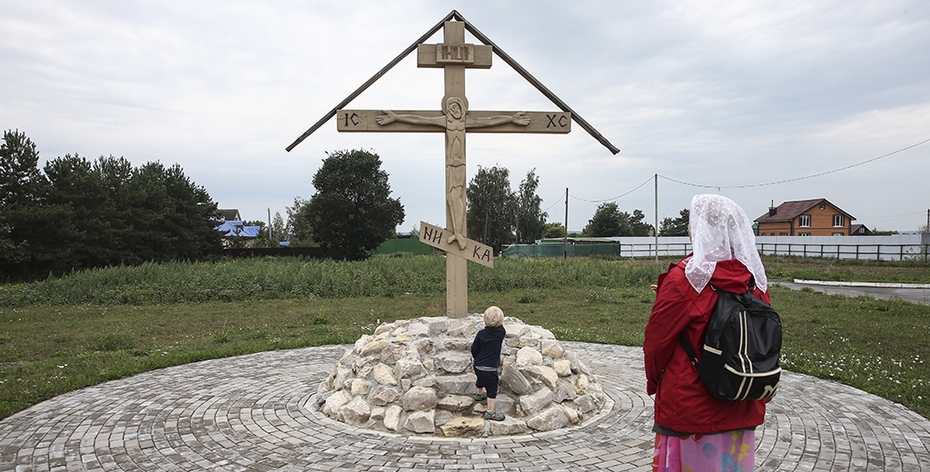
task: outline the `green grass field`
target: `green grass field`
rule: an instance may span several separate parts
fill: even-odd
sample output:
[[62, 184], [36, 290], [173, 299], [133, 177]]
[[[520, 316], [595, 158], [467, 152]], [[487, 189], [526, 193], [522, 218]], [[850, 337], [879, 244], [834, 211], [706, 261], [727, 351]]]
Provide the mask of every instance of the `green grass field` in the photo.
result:
[[[61, 393], [149, 370], [207, 359], [270, 350], [352, 342], [384, 321], [445, 314], [445, 265], [442, 256], [379, 257], [351, 263], [272, 258], [201, 263], [151, 264], [95, 270], [34, 283], [0, 285], [0, 417], [5, 417]], [[854, 298], [772, 287], [772, 300], [784, 323], [783, 366], [790, 370], [842, 382], [907, 406], [930, 418], [930, 306], [862, 297]], [[654, 295], [648, 288], [669, 262], [592, 259], [498, 259], [493, 270], [473, 264], [469, 269], [469, 307], [475, 313], [494, 303], [508, 315], [548, 328], [561, 340], [640, 346]], [[861, 263], [775, 258], [764, 259], [770, 278], [795, 278], [929, 283], [930, 272], [925, 262]]]

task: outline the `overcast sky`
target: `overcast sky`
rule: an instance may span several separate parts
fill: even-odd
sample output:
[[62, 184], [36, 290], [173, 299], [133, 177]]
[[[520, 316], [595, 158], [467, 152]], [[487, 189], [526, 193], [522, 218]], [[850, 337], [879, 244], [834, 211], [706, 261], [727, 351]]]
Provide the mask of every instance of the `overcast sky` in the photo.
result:
[[[695, 193], [721, 193], [738, 202], [752, 219], [764, 215], [771, 203], [824, 197], [871, 229], [913, 231], [927, 223], [930, 196], [930, 3], [924, 0], [719, 2], [467, 1], [85, 1], [7, 0], [0, 16], [0, 128], [24, 131], [37, 145], [43, 162], [72, 152], [93, 160], [102, 155], [123, 156], [138, 166], [150, 161], [177, 164], [223, 208], [237, 208], [246, 220], [263, 220], [315, 192], [310, 181], [329, 151], [364, 148], [380, 155], [393, 192], [406, 208], [406, 220], [397, 230], [408, 231], [422, 221], [444, 224], [443, 137], [438, 133], [337, 133], [334, 118], [289, 153], [284, 148], [454, 9], [524, 67], [622, 151], [615, 155], [576, 124], [569, 135], [470, 134], [467, 143], [468, 179], [481, 167], [505, 166], [514, 188], [535, 167], [548, 221], [564, 222], [568, 188], [568, 228], [580, 231], [600, 204], [614, 200], [623, 211], [643, 210], [651, 224], [656, 215], [654, 175], [658, 174], [658, 218], [677, 217]], [[438, 110], [443, 95], [442, 70], [417, 68], [413, 53], [348, 106], [353, 109]], [[492, 68], [468, 70], [466, 91], [471, 110], [554, 111], [558, 108], [496, 56]], [[442, 42], [441, 31], [427, 42]]]

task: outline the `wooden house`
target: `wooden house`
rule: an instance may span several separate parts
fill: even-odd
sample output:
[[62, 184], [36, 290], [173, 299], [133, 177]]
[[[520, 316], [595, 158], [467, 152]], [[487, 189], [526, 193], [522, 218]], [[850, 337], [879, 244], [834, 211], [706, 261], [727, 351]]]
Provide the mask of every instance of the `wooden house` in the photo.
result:
[[758, 236], [846, 236], [851, 235], [852, 222], [856, 219], [824, 198], [816, 199], [785, 202], [776, 207], [771, 207], [768, 213], [759, 217], [754, 220], [758, 226]]

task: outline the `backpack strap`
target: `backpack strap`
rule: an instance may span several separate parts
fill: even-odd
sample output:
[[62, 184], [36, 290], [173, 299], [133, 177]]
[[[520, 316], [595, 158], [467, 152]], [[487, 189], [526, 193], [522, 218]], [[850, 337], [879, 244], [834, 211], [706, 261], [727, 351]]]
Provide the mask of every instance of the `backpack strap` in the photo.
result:
[[[684, 331], [682, 331], [679, 336], [679, 340], [686, 353], [691, 361], [692, 365], [696, 367], [698, 366], [698, 360], [696, 356], [695, 352], [690, 343], [686, 337]], [[707, 285], [715, 292], [719, 290], [715, 286], [709, 284]]]
[[[694, 350], [687, 339], [683, 330], [683, 332], [679, 334], [679, 340], [686, 353], [690, 359], [692, 364], [696, 367], [698, 365], [698, 361]], [[755, 287], [755, 280], [753, 275], [751, 275], [747, 288], [747, 292], [752, 293]], [[718, 291], [717, 287], [710, 285], [711, 290]]]
[[695, 353], [692, 347], [686, 337], [684, 332], [682, 332], [679, 337], [679, 340], [682, 346], [689, 357], [691, 361], [692, 365], [696, 366], [698, 365], [698, 361], [696, 357]]

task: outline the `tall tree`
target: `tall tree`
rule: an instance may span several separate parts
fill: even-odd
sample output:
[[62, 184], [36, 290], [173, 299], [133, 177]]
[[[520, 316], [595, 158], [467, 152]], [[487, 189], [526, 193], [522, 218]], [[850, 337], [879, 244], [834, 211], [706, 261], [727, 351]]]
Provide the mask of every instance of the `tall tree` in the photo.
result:
[[640, 209], [634, 209], [633, 214], [628, 217], [629, 226], [632, 236], [649, 236], [653, 226], [645, 222], [644, 223], [645, 215]]
[[381, 169], [380, 157], [374, 153], [359, 149], [329, 152], [321, 167], [314, 176], [313, 182], [316, 192], [306, 205], [306, 220], [310, 228], [310, 236], [323, 247], [337, 249], [346, 259], [358, 259], [367, 257], [368, 253], [387, 239], [396, 235], [396, 226], [404, 221], [404, 208], [399, 199], [392, 199], [388, 173]]
[[28, 231], [37, 228], [36, 220], [42, 217], [38, 208], [43, 194], [47, 187], [47, 182], [37, 167], [39, 156], [36, 146], [24, 132], [6, 130], [3, 134], [3, 141], [0, 145], [0, 264], [13, 264], [23, 262], [28, 259], [31, 236]]
[[312, 244], [311, 226], [307, 209], [309, 200], [303, 200], [300, 196], [296, 196], [293, 205], [286, 208], [288, 218], [286, 227], [287, 237], [292, 247], [307, 246]]
[[34, 143], [23, 132], [6, 130], [3, 134], [3, 142], [0, 146], [0, 208], [11, 208], [18, 204], [26, 204], [33, 203], [38, 189], [37, 185], [42, 184], [42, 177], [37, 166], [39, 154]]
[[165, 169], [163, 182], [166, 188], [171, 206], [168, 221], [168, 229], [173, 232], [172, 238], [175, 254], [171, 258], [198, 258], [220, 246], [220, 234], [214, 229], [218, 223], [218, 204], [214, 202], [205, 188], [197, 185], [188, 178], [177, 163]]
[[271, 232], [270, 237], [277, 247], [277, 242], [286, 241], [287, 239], [287, 234], [285, 222], [280, 212], [276, 211], [271, 223], [270, 230]]
[[620, 211], [616, 202], [609, 202], [600, 204], [596, 209], [594, 214], [583, 230], [583, 235], [593, 237], [608, 237], [621, 236], [625, 233], [632, 234], [628, 221], [629, 215]]
[[216, 225], [217, 205], [209, 196], [204, 188], [194, 184], [184, 175], [180, 166], [176, 165], [167, 168], [158, 162], [150, 162], [135, 170], [127, 187], [129, 202], [135, 213], [132, 242], [133, 254], [144, 260], [162, 261], [175, 259], [196, 258], [220, 245], [220, 234], [214, 229]]
[[539, 180], [534, 168], [528, 172], [525, 178], [521, 183], [516, 197], [517, 201], [516, 233], [518, 243], [533, 243], [537, 240], [542, 238], [546, 228], [547, 213], [541, 210], [542, 199], [537, 194]]
[[635, 209], [632, 214], [621, 211], [616, 203], [610, 202], [598, 206], [592, 218], [583, 230], [583, 235], [593, 237], [640, 236], [648, 236], [653, 226], [644, 222], [645, 216], [641, 210]]
[[480, 167], [470, 182], [467, 191], [467, 224], [469, 237], [492, 247], [495, 252], [500, 252], [504, 244], [513, 243], [513, 230], [516, 214], [516, 198], [511, 188], [509, 180], [509, 171], [505, 168], [497, 166], [486, 168]]
[[131, 254], [131, 244], [137, 215], [130, 203], [129, 193], [131, 189], [130, 184], [134, 170], [132, 163], [124, 157], [117, 158], [111, 155], [107, 157], [101, 156], [93, 164], [101, 194], [108, 200], [98, 207], [98, 218], [101, 222], [99, 230], [92, 233], [96, 235], [94, 242], [100, 254], [107, 261], [100, 264], [122, 264], [137, 263], [143, 260]]
[[679, 211], [679, 217], [674, 219], [669, 217], [664, 218], [660, 224], [659, 231], [659, 236], [687, 236], [689, 223], [690, 210], [689, 208], [685, 208]]
[[562, 238], [566, 236], [566, 232], [565, 228], [562, 223], [553, 222], [545, 223], [545, 230], [543, 236], [545, 238]]
[[53, 220], [44, 222], [42, 235], [36, 235], [32, 249], [37, 260], [50, 264], [55, 272], [107, 265], [114, 251], [118, 251], [118, 247], [99, 243], [100, 239], [109, 240], [108, 231], [118, 225], [107, 211], [117, 196], [107, 194], [99, 175], [95, 170], [92, 162], [77, 155], [67, 154], [45, 163], [44, 172], [49, 181], [49, 190], [43, 205]]

